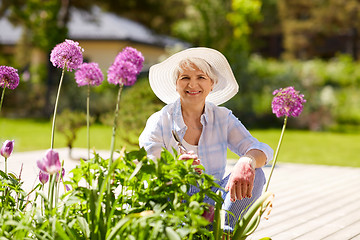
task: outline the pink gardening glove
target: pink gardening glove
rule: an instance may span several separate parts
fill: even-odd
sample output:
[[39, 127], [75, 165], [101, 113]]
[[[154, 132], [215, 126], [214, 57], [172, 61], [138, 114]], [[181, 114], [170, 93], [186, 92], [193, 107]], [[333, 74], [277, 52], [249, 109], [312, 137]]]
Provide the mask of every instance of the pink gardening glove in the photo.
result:
[[[191, 164], [194, 165], [200, 165], [200, 159], [198, 159], [198, 155], [193, 152], [194, 151], [189, 151], [189, 152], [182, 154], [179, 156], [179, 160], [187, 160], [194, 159], [193, 163]], [[196, 172], [200, 174], [202, 174], [202, 169], [198, 168], [195, 168]]]

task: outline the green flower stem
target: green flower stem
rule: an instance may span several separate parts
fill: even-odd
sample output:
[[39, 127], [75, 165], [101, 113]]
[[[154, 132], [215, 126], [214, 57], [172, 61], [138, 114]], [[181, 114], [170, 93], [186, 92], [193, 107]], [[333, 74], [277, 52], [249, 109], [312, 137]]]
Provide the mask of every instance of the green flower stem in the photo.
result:
[[288, 116], [285, 116], [282, 130], [278, 144], [274, 157], [274, 158], [270, 173], [266, 186], [264, 192], [266, 192], [269, 186], [270, 181], [272, 176], [273, 171], [276, 164], [277, 159], [282, 142], [283, 136], [286, 128]]
[[7, 158], [5, 156], [5, 174], [7, 174]]
[[64, 75], [65, 67], [64, 67], [62, 71], [62, 72], [59, 85], [58, 88], [55, 104], [53, 119], [52, 125], [51, 140], [51, 149], [55, 148], [54, 147], [54, 136], [55, 128], [56, 116], [58, 104], [59, 97], [62, 84]]
[[88, 156], [88, 161], [90, 158], [90, 129], [89, 131], [90, 127], [90, 112], [89, 114], [90, 110], [90, 84], [88, 84], [87, 102], [87, 140]]
[[[41, 205], [40, 212], [41, 210], [41, 215], [44, 215], [45, 211], [44, 206], [44, 202], [45, 202], [44, 198], [41, 197]], [[42, 184], [39, 190], [40, 190], [40, 191], [45, 189], [45, 185], [43, 184]]]
[[110, 149], [111, 155], [110, 153], [109, 170], [113, 160], [113, 155], [115, 147], [115, 141], [117, 125], [117, 121], [119, 109], [121, 94], [123, 88], [123, 84], [120, 84], [119, 90], [118, 93], [116, 107], [114, 121], [112, 134], [111, 145], [111, 151]]
[[[108, 168], [108, 174], [111, 174], [111, 167], [113, 163], [113, 155], [115, 147], [115, 139], [116, 135], [117, 121], [119, 109], [119, 106], [121, 97], [121, 93], [123, 88], [123, 84], [120, 84], [118, 92], [117, 100], [116, 105], [114, 120], [112, 135], [111, 143], [110, 156]], [[107, 187], [106, 206], [106, 215], [107, 217], [110, 211], [110, 200], [111, 194], [110, 196], [111, 190], [111, 183], [110, 178], [107, 183]]]
[[48, 192], [49, 208], [50, 212], [51, 212], [53, 208], [54, 194], [54, 193], [56, 174], [53, 174], [49, 176], [49, 187]]
[[2, 93], [0, 105], [0, 113], [1, 111], [1, 110], [3, 102], [5, 91], [6, 87], [4, 86]]

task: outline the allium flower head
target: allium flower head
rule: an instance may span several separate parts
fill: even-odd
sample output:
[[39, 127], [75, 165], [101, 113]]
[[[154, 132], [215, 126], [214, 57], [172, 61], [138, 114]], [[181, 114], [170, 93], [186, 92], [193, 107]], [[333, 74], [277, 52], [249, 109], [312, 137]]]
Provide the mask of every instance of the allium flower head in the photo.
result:
[[49, 174], [47, 174], [47, 173], [40, 170], [39, 175], [39, 180], [42, 184], [46, 184], [48, 182], [49, 178]]
[[18, 70], [12, 67], [8, 66], [0, 66], [0, 86], [3, 88], [15, 89], [18, 85], [19, 83], [19, 79]]
[[141, 52], [137, 51], [135, 48], [129, 47], [127, 47], [123, 49], [123, 51], [119, 53], [115, 59], [115, 61], [121, 61], [121, 60], [133, 63], [137, 68], [137, 71], [139, 74], [143, 66], [144, 58]]
[[59, 154], [53, 150], [51, 149], [49, 149], [46, 154], [46, 155], [42, 160], [38, 160], [37, 163], [37, 165], [41, 171], [43, 171], [51, 175], [54, 174], [58, 173], [61, 169], [61, 164], [59, 158]]
[[135, 49], [130, 47], [127, 47], [117, 55], [114, 62], [108, 70], [108, 82], [112, 84], [118, 84], [127, 86], [131, 86], [136, 82], [137, 76], [140, 72], [143, 66], [144, 58], [141, 53]]
[[75, 78], [78, 85], [79, 86], [89, 85], [96, 86], [94, 85], [99, 86], [102, 82], [104, 80], [104, 76], [97, 63], [91, 62], [93, 63], [84, 63], [79, 66], [75, 73]]
[[274, 97], [272, 101], [272, 112], [278, 117], [285, 116], [289, 116], [298, 117], [301, 113], [303, 109], [303, 105], [306, 101], [303, 94], [301, 94], [292, 87], [288, 87], [283, 89], [281, 88], [273, 92]]
[[14, 146], [14, 140], [6, 140], [3, 144], [2, 148], [1, 146], [0, 154], [5, 158], [10, 158], [8, 157], [12, 154]]
[[78, 68], [83, 62], [83, 54], [82, 56], [83, 49], [80, 47], [78, 42], [75, 42], [71, 40], [66, 39], [65, 41], [61, 43], [56, 45], [51, 52], [50, 56], [50, 60], [55, 67], [64, 69], [65, 67], [69, 71], [71, 71]]

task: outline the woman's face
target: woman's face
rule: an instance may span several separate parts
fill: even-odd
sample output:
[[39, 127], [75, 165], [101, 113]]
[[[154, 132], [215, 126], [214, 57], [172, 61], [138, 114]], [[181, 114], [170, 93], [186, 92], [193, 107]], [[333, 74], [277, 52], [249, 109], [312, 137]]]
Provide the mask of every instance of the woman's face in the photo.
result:
[[204, 105], [207, 95], [213, 90], [213, 82], [205, 73], [194, 66], [191, 67], [194, 69], [182, 69], [185, 70], [181, 73], [179, 75], [176, 82], [176, 89], [180, 96], [181, 101], [185, 103], [190, 103], [194, 104], [203, 103]]

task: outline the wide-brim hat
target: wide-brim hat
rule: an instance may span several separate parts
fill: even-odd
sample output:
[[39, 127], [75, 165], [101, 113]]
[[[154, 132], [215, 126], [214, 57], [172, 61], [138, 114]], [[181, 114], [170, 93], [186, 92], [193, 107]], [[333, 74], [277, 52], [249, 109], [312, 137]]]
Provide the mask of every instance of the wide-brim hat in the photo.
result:
[[206, 98], [206, 101], [214, 103], [215, 105], [219, 105], [231, 99], [238, 91], [239, 86], [238, 85], [231, 68], [227, 60], [223, 54], [216, 50], [210, 48], [200, 47], [195, 48], [191, 48], [178, 52], [161, 62], [150, 67], [149, 72], [149, 80], [151, 88], [157, 97], [162, 101], [167, 104], [175, 102], [180, 97], [176, 90], [176, 81], [174, 78], [174, 71], [182, 60], [190, 57], [194, 57], [204, 59], [213, 69], [218, 78], [218, 80], [213, 89]]

